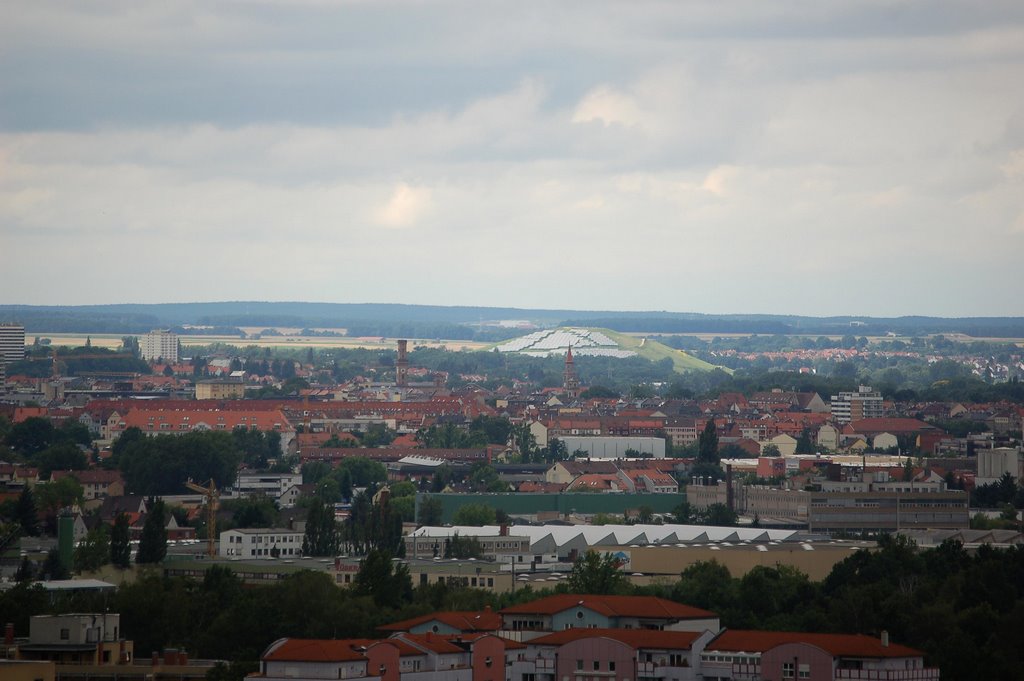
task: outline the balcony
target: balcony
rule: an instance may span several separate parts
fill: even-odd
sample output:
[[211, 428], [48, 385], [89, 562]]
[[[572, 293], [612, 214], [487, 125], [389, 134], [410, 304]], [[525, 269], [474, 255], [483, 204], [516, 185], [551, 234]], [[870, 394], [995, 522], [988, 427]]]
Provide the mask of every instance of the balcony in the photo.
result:
[[940, 670], [936, 668], [925, 668], [924, 669], [896, 670], [835, 669], [835, 681], [846, 680], [893, 681], [940, 681]]

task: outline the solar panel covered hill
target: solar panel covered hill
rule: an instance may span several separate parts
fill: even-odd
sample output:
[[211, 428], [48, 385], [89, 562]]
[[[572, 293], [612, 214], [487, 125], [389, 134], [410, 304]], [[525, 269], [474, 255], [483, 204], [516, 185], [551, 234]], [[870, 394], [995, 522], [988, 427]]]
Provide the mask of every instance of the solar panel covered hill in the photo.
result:
[[597, 356], [618, 358], [641, 357], [654, 361], [670, 358], [676, 371], [711, 370], [716, 366], [681, 351], [669, 347], [661, 343], [608, 330], [573, 327], [563, 327], [538, 331], [495, 345], [493, 349], [499, 351], [541, 357], [565, 354], [571, 346], [574, 355], [580, 357]]

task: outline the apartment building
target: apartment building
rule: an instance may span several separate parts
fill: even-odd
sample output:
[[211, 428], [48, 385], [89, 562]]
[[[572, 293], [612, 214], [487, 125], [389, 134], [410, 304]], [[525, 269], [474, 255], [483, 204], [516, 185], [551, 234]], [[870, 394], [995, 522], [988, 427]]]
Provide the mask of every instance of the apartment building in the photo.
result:
[[883, 399], [880, 392], [874, 391], [870, 386], [859, 386], [857, 392], [841, 392], [837, 395], [830, 396], [831, 412], [833, 421], [840, 424], [844, 424], [854, 421], [870, 418], [880, 418], [884, 416], [884, 410]]
[[179, 359], [178, 346], [178, 336], [169, 330], [165, 329], [157, 329], [141, 336], [139, 342], [141, 357], [148, 361], [161, 360], [166, 363], [171, 364], [177, 363]]

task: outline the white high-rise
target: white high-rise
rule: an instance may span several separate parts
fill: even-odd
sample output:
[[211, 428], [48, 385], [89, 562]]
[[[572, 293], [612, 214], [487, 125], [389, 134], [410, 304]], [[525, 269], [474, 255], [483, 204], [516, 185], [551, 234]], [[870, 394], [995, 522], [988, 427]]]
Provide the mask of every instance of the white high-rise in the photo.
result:
[[152, 331], [140, 337], [140, 352], [143, 359], [149, 361], [160, 359], [167, 363], [175, 364], [178, 360], [178, 339], [177, 335], [166, 329]]
[[10, 323], [2, 323], [0, 326], [0, 364], [19, 361], [25, 359], [25, 330], [23, 325]]

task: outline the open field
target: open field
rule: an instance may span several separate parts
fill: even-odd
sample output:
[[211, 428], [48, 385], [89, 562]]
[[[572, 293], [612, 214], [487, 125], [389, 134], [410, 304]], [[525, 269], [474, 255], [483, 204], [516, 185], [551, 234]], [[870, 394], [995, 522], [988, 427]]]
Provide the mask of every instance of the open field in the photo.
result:
[[[693, 337], [705, 342], [718, 338], [724, 339], [741, 338], [747, 338], [755, 336], [771, 336], [775, 334], [735, 333], [666, 332], [621, 332], [622, 335], [631, 336], [639, 338], [659, 336], [678, 336]], [[983, 342], [1013, 344], [1024, 348], [1024, 338], [974, 337], [957, 333], [947, 333], [945, 334], [924, 334], [920, 337], [929, 338], [941, 335], [949, 340], [961, 343]], [[845, 335], [831, 334], [782, 334], [787, 337], [816, 339], [822, 337], [832, 340], [841, 340]], [[908, 341], [912, 336], [875, 336], [867, 335], [868, 344], [895, 340]], [[860, 338], [863, 334], [856, 333], [856, 329], [852, 329], [849, 334]]]
[[[183, 347], [205, 346], [215, 343], [220, 343], [237, 347], [304, 348], [309, 347], [327, 349], [331, 348], [348, 349], [366, 348], [373, 349], [395, 349], [395, 339], [376, 337], [343, 337], [267, 336], [256, 339], [242, 339], [236, 336], [210, 335], [183, 335], [179, 337]], [[117, 349], [121, 344], [122, 335], [108, 334], [96, 334], [92, 335], [53, 333], [40, 333], [26, 336], [26, 342], [32, 344], [36, 337], [49, 338], [53, 345], [78, 347], [86, 345], [87, 338], [94, 347]], [[462, 340], [443, 340], [409, 339], [410, 346], [443, 347], [453, 350], [481, 350], [489, 344]]]

